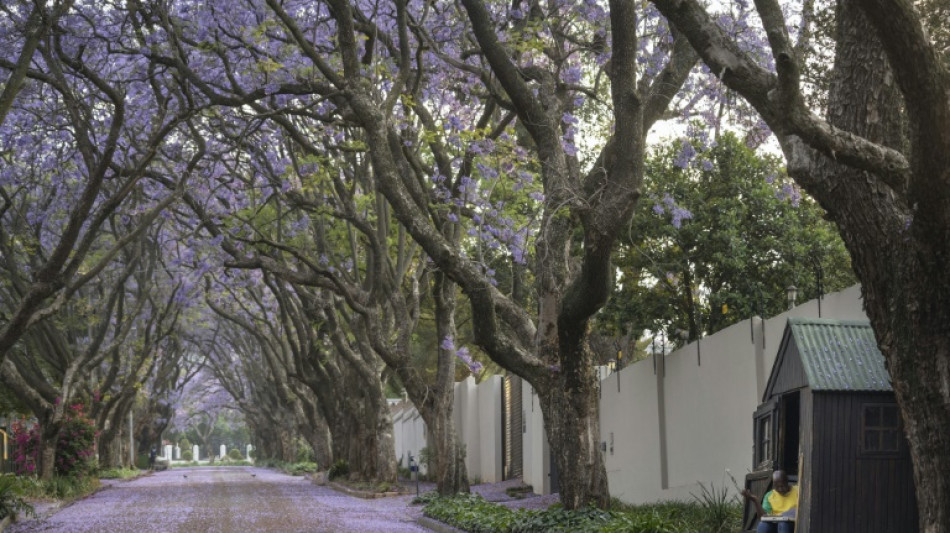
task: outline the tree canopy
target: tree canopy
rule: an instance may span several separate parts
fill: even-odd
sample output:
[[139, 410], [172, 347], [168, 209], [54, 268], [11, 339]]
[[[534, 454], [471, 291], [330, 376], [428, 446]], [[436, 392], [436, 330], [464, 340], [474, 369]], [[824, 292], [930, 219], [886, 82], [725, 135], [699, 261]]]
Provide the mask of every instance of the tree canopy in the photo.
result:
[[[124, 416], [138, 414], [140, 437], [155, 442], [177, 415], [183, 390], [200, 382], [241, 410], [254, 436], [276, 426], [281, 438], [265, 454], [289, 458], [301, 436], [323, 460], [346, 456], [362, 478], [392, 479], [396, 475], [386, 385], [395, 379], [421, 411], [434, 438], [440, 492], [450, 493], [468, 485], [453, 425], [451, 391], [456, 374], [490, 366], [520, 375], [537, 391], [567, 508], [610, 501], [599, 443], [599, 404], [594, 347], [649, 331], [691, 339], [753, 314], [780, 310], [784, 286], [795, 283], [807, 297], [848, 284], [852, 264], [892, 376], [913, 449], [924, 526], [948, 529], [948, 482], [929, 473], [947, 471], [950, 418], [926, 416], [931, 404], [946, 405], [948, 297], [950, 125], [945, 10], [938, 1], [842, 0], [834, 6], [766, 0], [705, 7], [693, 0], [387, 2], [335, 0], [12, 1], [0, 7], [0, 281], [0, 376], [44, 424], [43, 442], [52, 447], [68, 399], [100, 404], [97, 420], [119, 459]], [[664, 121], [687, 132], [686, 138], [650, 151], [650, 131]], [[773, 136], [786, 162], [752, 150]]]
[[695, 140], [675, 140], [659, 147], [647, 160], [644, 195], [619, 247], [616, 262], [620, 275], [615, 293], [599, 320], [616, 334], [640, 338], [646, 330], [657, 336], [661, 331], [672, 344], [688, 342], [754, 315], [771, 316], [787, 309], [786, 290], [790, 284], [798, 287], [801, 301], [818, 297], [819, 282], [824, 293], [839, 290], [856, 283], [844, 245], [818, 205], [785, 175], [781, 160], [773, 155], [757, 155], [732, 133], [727, 133], [706, 150]]

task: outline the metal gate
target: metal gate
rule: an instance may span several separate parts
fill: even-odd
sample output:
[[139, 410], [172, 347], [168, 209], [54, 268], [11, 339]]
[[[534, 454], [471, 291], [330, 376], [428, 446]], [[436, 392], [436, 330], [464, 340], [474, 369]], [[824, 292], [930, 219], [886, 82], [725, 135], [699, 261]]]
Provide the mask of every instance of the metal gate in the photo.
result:
[[502, 414], [503, 436], [503, 479], [508, 480], [523, 477], [523, 449], [524, 417], [522, 405], [522, 381], [520, 377], [510, 374], [504, 378], [502, 396], [503, 407]]

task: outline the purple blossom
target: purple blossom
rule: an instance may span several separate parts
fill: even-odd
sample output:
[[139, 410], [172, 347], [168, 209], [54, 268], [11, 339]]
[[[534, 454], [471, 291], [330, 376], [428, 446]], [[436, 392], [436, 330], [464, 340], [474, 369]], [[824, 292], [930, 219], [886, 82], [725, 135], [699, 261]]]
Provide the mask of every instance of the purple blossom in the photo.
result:
[[582, 73], [581, 69], [577, 66], [572, 66], [568, 68], [561, 71], [561, 80], [569, 84], [576, 84], [580, 82], [582, 77]]
[[564, 139], [561, 140], [561, 145], [567, 155], [573, 157], [577, 155], [577, 150], [576, 146], [572, 143]]
[[672, 211], [672, 224], [675, 228], [679, 229], [682, 225], [682, 221], [687, 219], [691, 219], [693, 215], [692, 215], [690, 211], [680, 207], [674, 207]]
[[440, 344], [441, 348], [451, 353], [460, 359], [469, 369], [472, 374], [477, 374], [483, 369], [483, 365], [472, 357], [467, 347], [461, 347], [456, 349], [453, 337], [451, 336], [445, 336]]
[[673, 162], [675, 166], [684, 169], [688, 167], [693, 158], [698, 154], [690, 142], [683, 140], [681, 144], [681, 150]]

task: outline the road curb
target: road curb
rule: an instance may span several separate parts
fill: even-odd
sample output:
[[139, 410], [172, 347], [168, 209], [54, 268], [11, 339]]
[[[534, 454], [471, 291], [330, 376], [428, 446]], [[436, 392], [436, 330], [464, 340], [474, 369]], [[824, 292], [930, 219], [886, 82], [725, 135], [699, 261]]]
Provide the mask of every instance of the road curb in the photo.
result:
[[420, 525], [438, 533], [464, 533], [464, 531], [455, 527], [429, 517], [423, 516], [415, 521]]

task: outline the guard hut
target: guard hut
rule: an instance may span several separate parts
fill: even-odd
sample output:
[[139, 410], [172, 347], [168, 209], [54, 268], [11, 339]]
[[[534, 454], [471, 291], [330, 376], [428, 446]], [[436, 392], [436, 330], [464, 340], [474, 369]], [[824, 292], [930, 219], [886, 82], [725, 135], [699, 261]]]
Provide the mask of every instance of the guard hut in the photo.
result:
[[[884, 361], [869, 322], [805, 318], [791, 318], [788, 322], [760, 405], [754, 415], [754, 471], [746, 476], [746, 487], [760, 497], [770, 488], [772, 470], [782, 468], [801, 489], [796, 533], [812, 533], [858, 531], [865, 533], [912, 533], [918, 531], [918, 517], [911, 460], [898, 409]], [[753, 507], [747, 504], [743, 523], [745, 531], [754, 531], [757, 519]]]

